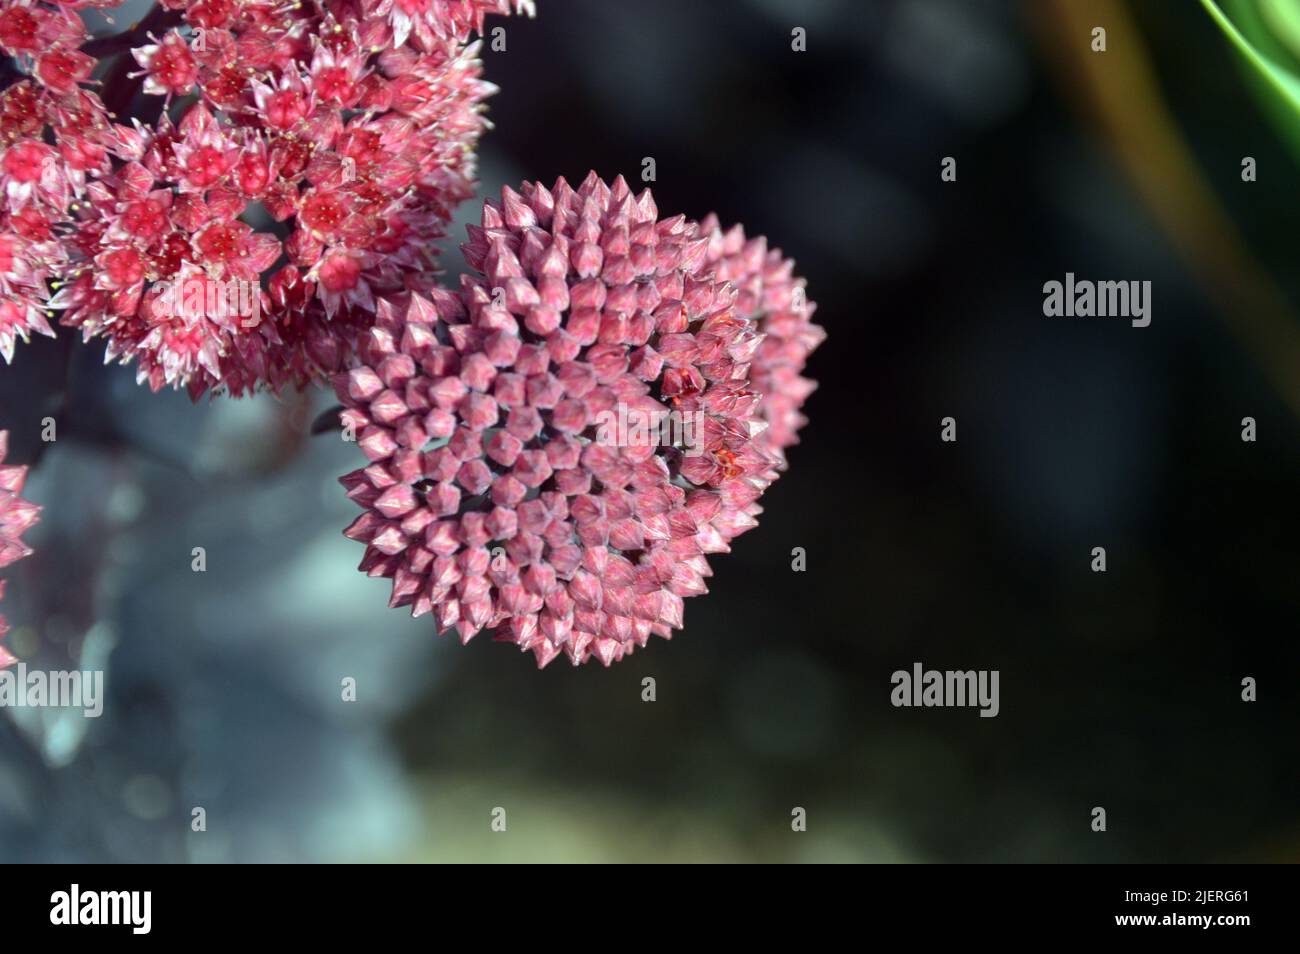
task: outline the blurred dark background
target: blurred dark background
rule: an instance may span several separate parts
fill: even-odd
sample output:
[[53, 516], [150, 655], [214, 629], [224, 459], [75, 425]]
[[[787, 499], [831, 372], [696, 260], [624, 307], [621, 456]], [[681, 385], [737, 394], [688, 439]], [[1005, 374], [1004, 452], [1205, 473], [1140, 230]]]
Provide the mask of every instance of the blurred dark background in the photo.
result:
[[[644, 157], [654, 157], [659, 211], [740, 221], [794, 258], [830, 337], [809, 365], [820, 384], [790, 470], [765, 497], [761, 524], [715, 561], [710, 595], [688, 601], [685, 631], [612, 667], [547, 668], [482, 637], [465, 647], [386, 607], [387, 585], [354, 572], [361, 548], [339, 534], [353, 512], [335, 482], [356, 449], [306, 431], [329, 394], [193, 406], [181, 394], [152, 397], [90, 347], [78, 353], [67, 388], [53, 378], [72, 335], [23, 347], [0, 375], [0, 424], [13, 430], [15, 462], [38, 455], [41, 417], [62, 406], [60, 438], [41, 458], [25, 495], [47, 507], [4, 605], [20, 655], [51, 664], [102, 660], [110, 698], [101, 720], [9, 709], [0, 722], [0, 860], [1295, 861], [1300, 848], [1297, 648], [1300, 422], [1296, 415], [1296, 162], [1254, 102], [1234, 54], [1197, 3], [792, 0], [540, 0], [537, 20], [504, 19], [506, 50], [483, 49], [487, 76], [500, 86], [480, 155], [484, 195], [521, 180], [622, 174], [638, 187]], [[1153, 324], [1043, 318], [1042, 284], [1065, 275], [1153, 282]], [[917, 662], [931, 669], [999, 669], [1001, 710], [892, 708], [890, 675]], [[1115, 114], [1096, 83], [1130, 83], [1132, 62], [1149, 72], [1151, 96], [1125, 85]], [[1087, 71], [1091, 24], [1109, 29], [1106, 76]], [[208, 809], [208, 832], [189, 832], [194, 805]], [[207, 548], [208, 572], [190, 572], [191, 547]], [[358, 679], [358, 702], [338, 701], [344, 676]], [[957, 419], [958, 442], [940, 442], [940, 418]], [[940, 182], [941, 157], [957, 158], [957, 182]], [[1108, 572], [1090, 572], [1092, 547], [1107, 548]], [[1258, 182], [1240, 181], [1244, 155], [1258, 159]], [[1258, 702], [1240, 701], [1243, 677], [1259, 680]], [[1258, 442], [1241, 442], [1242, 417], [1258, 420]], [[791, 572], [791, 548], [807, 549], [807, 572]], [[807, 809], [808, 831], [791, 832], [792, 807]], [[1090, 830], [1092, 807], [1106, 807], [1108, 831]], [[496, 806], [508, 810], [507, 833], [488, 829]], [[791, 51], [792, 28], [807, 29], [807, 52]], [[641, 701], [643, 677], [656, 678], [657, 702]], [[443, 258], [454, 275], [459, 227]], [[1179, 215], [1207, 203], [1223, 217]]]

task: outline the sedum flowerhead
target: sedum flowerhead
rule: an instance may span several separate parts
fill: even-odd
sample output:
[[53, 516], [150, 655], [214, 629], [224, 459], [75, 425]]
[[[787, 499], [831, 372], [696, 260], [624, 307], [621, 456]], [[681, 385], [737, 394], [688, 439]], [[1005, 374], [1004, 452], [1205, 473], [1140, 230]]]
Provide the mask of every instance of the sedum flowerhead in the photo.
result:
[[[430, 246], [441, 234], [455, 206], [474, 192], [474, 147], [483, 128], [482, 101], [490, 92], [474, 49], [451, 36], [397, 49], [383, 24], [305, 4], [288, 13], [256, 5], [185, 12], [191, 28], [197, 15], [207, 24], [201, 49], [175, 31], [133, 51], [147, 92], [169, 98], [197, 92], [201, 97], [174, 125], [167, 115], [143, 129], [139, 156], [89, 187], [74, 242], [83, 268], [57, 298], [65, 323], [109, 340], [109, 357], [137, 361], [137, 376], [152, 387], [185, 386], [195, 395], [211, 389], [239, 393], [300, 385], [343, 368], [360, 330], [373, 319], [376, 297], [432, 283]], [[198, 282], [237, 290], [256, 307], [177, 309], [171, 291]]]
[[[33, 552], [22, 540], [22, 534], [37, 521], [40, 508], [19, 496], [26, 478], [27, 470], [25, 466], [5, 465], [8, 443], [8, 431], [0, 431], [0, 570]], [[17, 659], [0, 645], [0, 669], [13, 664]], [[4, 618], [0, 614], [0, 640], [9, 631]], [[0, 599], [4, 592], [4, 581], [0, 579]]]
[[[138, 378], [152, 388], [185, 387], [193, 395], [298, 386], [345, 368], [359, 333], [373, 321], [376, 299], [433, 285], [432, 247], [459, 203], [474, 193], [476, 140], [487, 125], [482, 103], [496, 89], [482, 79], [477, 43], [467, 42], [487, 13], [531, 12], [531, 4], [490, 0], [363, 0], [285, 5], [264, 0], [168, 0], [138, 28], [109, 70], [103, 96], [130, 103], [135, 86], [163, 108], [153, 123], [114, 118], [89, 82], [97, 60], [79, 48], [90, 38], [72, 6], [0, 0], [0, 52], [31, 77], [0, 93], [0, 353], [9, 359], [16, 340], [50, 332], [44, 308], [62, 310], [61, 323], [107, 341], [108, 358], [136, 364]], [[196, 288], [218, 289], [207, 308], [178, 307], [173, 297]]]
[[[754, 322], [736, 314], [737, 288], [704, 270], [710, 238], [682, 216], [661, 219], [648, 189], [635, 197], [621, 177], [609, 186], [593, 173], [575, 190], [562, 178], [551, 188], [528, 182], [487, 205], [462, 250], [472, 270], [460, 290], [380, 302], [375, 325], [361, 342], [361, 365], [335, 379], [344, 414], [370, 464], [341, 478], [363, 512], [345, 533], [367, 546], [361, 569], [392, 580], [391, 605], [433, 614], [440, 631], [455, 629], [465, 642], [484, 629], [534, 654], [542, 667], [563, 652], [576, 665], [594, 656], [606, 665], [682, 625], [684, 598], [706, 592], [707, 554], [728, 551], [728, 540], [754, 525], [754, 503], [767, 485], [778, 459], [757, 437], [765, 427], [748, 367], [763, 338]], [[672, 419], [699, 425], [693, 438], [657, 436], [608, 426], [620, 418], [637, 421]]]

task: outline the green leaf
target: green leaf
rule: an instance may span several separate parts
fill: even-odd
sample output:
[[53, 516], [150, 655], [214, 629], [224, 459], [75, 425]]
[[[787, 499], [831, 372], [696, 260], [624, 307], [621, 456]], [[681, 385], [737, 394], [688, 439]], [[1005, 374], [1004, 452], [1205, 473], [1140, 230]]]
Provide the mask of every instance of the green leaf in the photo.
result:
[[1300, 157], [1300, 5], [1294, 0], [1201, 0], [1202, 4], [1248, 64], [1254, 92], [1295, 153]]

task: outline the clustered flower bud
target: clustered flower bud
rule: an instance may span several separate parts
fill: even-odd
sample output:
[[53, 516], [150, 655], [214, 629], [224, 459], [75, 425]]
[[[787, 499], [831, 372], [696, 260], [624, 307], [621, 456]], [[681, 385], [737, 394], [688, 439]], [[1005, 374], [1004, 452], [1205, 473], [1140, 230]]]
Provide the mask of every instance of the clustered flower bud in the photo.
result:
[[[551, 188], [529, 182], [485, 206], [480, 227], [472, 227], [462, 252], [473, 273], [458, 292], [437, 290], [380, 303], [377, 320], [360, 346], [360, 364], [335, 379], [344, 419], [370, 464], [341, 478], [362, 513], [345, 533], [367, 546], [361, 570], [392, 580], [391, 606], [411, 606], [413, 615], [432, 613], [440, 630], [455, 629], [465, 642], [484, 629], [534, 655], [541, 667], [563, 653], [576, 665], [594, 656], [606, 665], [682, 625], [684, 598], [705, 593], [709, 554], [729, 551], [730, 540], [755, 525], [758, 498], [778, 473], [791, 432], [774, 441], [765, 415], [786, 416], [807, 392], [791, 397], [757, 390], [751, 366], [764, 343], [763, 321], [779, 326], [793, 343], [772, 351], [762, 380], [778, 388], [821, 337], [806, 324], [810, 308], [791, 303], [792, 277], [779, 260], [765, 274], [766, 251], [683, 217], [660, 218], [649, 189], [635, 197], [621, 177], [608, 186], [593, 173], [575, 190], [562, 178]], [[699, 448], [652, 442], [613, 444], [601, 439], [601, 422], [621, 406], [640, 414], [696, 414], [703, 425]]]

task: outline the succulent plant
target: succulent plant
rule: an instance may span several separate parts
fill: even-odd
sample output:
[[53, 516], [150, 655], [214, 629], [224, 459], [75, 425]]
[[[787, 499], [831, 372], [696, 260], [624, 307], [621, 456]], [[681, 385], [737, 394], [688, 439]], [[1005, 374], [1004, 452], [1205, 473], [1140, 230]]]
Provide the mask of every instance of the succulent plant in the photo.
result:
[[[579, 185], [526, 183], [487, 204], [462, 249], [471, 272], [456, 289], [442, 286], [432, 252], [458, 204], [475, 193], [475, 151], [489, 94], [474, 40], [488, 14], [534, 13], [526, 0], [350, 0], [283, 5], [265, 0], [166, 0], [127, 32], [92, 40], [76, 11], [88, 3], [0, 0], [0, 50], [11, 58], [0, 111], [0, 352], [11, 361], [18, 341], [66, 327], [105, 341], [107, 359], [134, 363], [138, 382], [201, 394], [238, 396], [332, 380], [367, 464], [341, 479], [364, 513], [345, 532], [366, 545], [362, 570], [392, 580], [392, 600], [467, 640], [485, 629], [548, 663], [563, 652], [576, 665], [594, 656], [606, 665], [683, 625], [683, 598], [705, 593], [708, 559], [756, 523], [761, 495], [784, 469], [812, 383], [800, 372], [823, 336], [791, 262], [737, 226], [723, 233], [715, 218], [661, 217], [648, 190], [635, 197], [621, 176], [608, 185], [593, 172]], [[14, 524], [36, 514], [7, 487]], [[675, 437], [647, 439], [665, 417], [684, 427]], [[633, 424], [635, 435], [606, 433], [610, 417]], [[102, 87], [89, 81], [100, 60], [109, 64]]]

